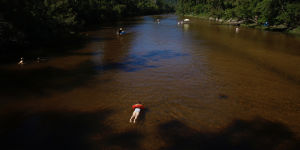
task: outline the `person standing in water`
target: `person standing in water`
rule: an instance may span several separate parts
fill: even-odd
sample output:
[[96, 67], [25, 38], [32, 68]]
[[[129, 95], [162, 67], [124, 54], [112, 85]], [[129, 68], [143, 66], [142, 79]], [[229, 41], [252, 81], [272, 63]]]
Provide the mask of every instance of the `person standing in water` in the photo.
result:
[[129, 121], [131, 123], [132, 123], [132, 119], [133, 119], [133, 123], [136, 123], [136, 119], [137, 119], [141, 110], [145, 108], [144, 107], [140, 101], [137, 102], [139, 103], [132, 105], [133, 110], [134, 110], [132, 115]]
[[239, 27], [236, 27], [236, 33], [240, 32], [239, 31]]

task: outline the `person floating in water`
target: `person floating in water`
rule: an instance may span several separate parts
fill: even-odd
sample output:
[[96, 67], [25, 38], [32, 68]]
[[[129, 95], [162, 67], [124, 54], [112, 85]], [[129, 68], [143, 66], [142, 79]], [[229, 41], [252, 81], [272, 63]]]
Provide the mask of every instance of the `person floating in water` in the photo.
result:
[[236, 27], [236, 32], [239, 32], [239, 27]]
[[238, 33], [240, 29], [239, 30], [240, 24], [237, 24], [235, 31], [236, 29], [236, 33]]
[[141, 110], [145, 108], [144, 107], [140, 101], [136, 104], [132, 105], [133, 110], [134, 110], [132, 115], [129, 121], [131, 123], [132, 123], [132, 119], [133, 119], [133, 123], [136, 123], [136, 119], [137, 119]]
[[123, 28], [120, 28], [118, 32], [119, 36], [120, 35], [124, 34], [125, 30], [124, 32]]

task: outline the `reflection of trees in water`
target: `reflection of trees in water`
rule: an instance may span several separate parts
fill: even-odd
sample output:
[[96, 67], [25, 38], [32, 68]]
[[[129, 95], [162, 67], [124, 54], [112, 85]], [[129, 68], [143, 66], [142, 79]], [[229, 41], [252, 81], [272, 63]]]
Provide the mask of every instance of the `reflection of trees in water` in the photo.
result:
[[189, 24], [183, 24], [183, 29], [186, 31], [190, 30], [189, 29]]

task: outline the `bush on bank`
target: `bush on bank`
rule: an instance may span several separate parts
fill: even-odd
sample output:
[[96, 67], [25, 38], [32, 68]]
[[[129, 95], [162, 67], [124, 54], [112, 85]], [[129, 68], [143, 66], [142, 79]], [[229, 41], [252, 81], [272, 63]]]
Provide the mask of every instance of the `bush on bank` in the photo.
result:
[[269, 29], [275, 28], [277, 27], [281, 28], [284, 26], [284, 30], [292, 30], [300, 25], [300, 1], [290, 0], [178, 0], [176, 12], [181, 15], [196, 15], [207, 16], [228, 21], [234, 19], [241, 21], [245, 24], [254, 24], [258, 26], [264, 25], [271, 27]]

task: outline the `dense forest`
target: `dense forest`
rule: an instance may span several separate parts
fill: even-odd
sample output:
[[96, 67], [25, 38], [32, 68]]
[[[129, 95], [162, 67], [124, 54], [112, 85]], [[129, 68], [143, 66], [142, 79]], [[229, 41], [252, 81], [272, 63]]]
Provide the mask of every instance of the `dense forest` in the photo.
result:
[[217, 18], [221, 18], [225, 20], [229, 20], [233, 19], [242, 20], [246, 24], [252, 24], [261, 25], [265, 24], [271, 26], [284, 26], [288, 30], [295, 28], [300, 25], [300, 0], [178, 0], [178, 2], [176, 10], [178, 14], [183, 15], [198, 15]]
[[163, 0], [0, 0], [0, 45], [3, 51], [5, 47], [27, 44], [35, 42], [42, 43], [46, 43], [53, 40], [58, 41], [65, 39], [69, 39], [75, 36], [79, 31], [87, 26], [100, 24], [104, 22], [116, 20], [129, 16], [144, 15], [163, 13], [173, 11], [173, 7]]

